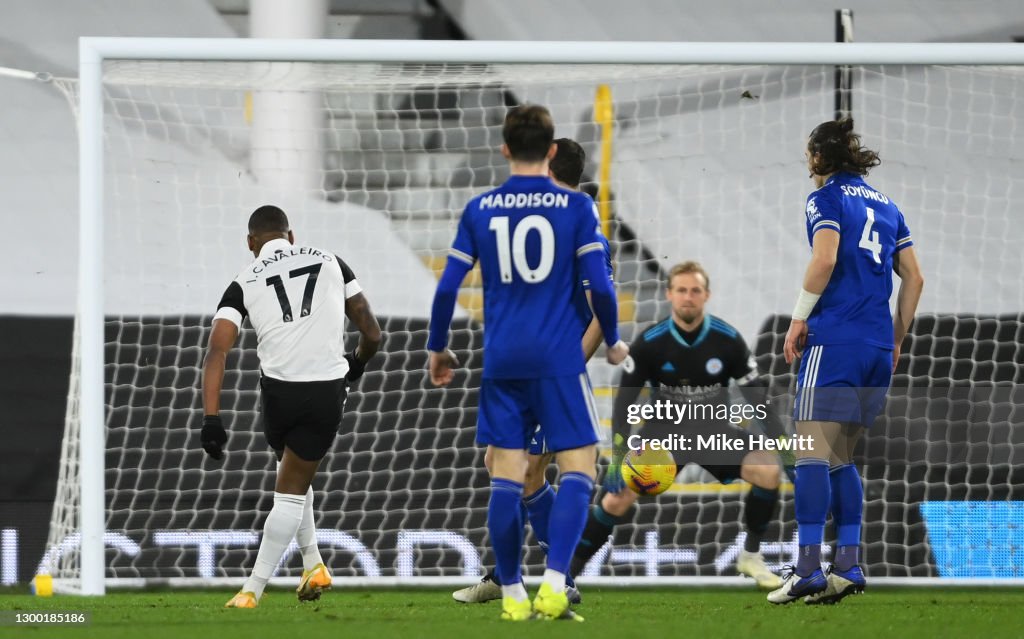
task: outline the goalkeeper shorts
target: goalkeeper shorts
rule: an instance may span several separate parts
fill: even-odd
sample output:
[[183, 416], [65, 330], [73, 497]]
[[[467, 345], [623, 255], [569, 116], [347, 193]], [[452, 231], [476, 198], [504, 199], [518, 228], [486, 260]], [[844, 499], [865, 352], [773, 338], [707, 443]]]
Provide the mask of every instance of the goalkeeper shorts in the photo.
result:
[[588, 446], [599, 442], [597, 412], [592, 389], [586, 373], [575, 375], [533, 379], [503, 379], [483, 378], [480, 389], [477, 444], [509, 449], [528, 450], [535, 435], [541, 439], [548, 453]]
[[793, 414], [794, 421], [822, 421], [857, 424], [870, 427], [883, 408], [892, 373], [892, 350], [861, 344], [828, 345], [808, 346], [802, 355]]
[[268, 443], [280, 459], [286, 446], [302, 460], [315, 461], [322, 459], [332, 447], [340, 426], [347, 397], [347, 385], [345, 379], [305, 382], [289, 382], [261, 376], [261, 410], [264, 432]]

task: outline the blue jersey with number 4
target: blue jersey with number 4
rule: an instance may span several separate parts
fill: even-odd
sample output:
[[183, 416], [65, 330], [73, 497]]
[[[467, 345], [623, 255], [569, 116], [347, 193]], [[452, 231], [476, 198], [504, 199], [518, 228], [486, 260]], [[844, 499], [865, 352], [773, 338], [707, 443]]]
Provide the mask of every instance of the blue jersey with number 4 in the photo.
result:
[[500, 187], [473, 198], [465, 208], [450, 255], [471, 265], [479, 260], [484, 292], [484, 378], [525, 379], [579, 374], [586, 370], [580, 340], [587, 323], [580, 312], [577, 295], [582, 277], [577, 258], [585, 253], [604, 250], [593, 201], [585, 194], [560, 188], [546, 176], [513, 176]]
[[812, 248], [816, 232], [829, 228], [841, 234], [837, 259], [831, 277], [820, 299], [808, 319], [807, 345], [848, 344], [865, 344], [887, 349], [893, 349], [893, 328], [889, 302], [893, 287], [893, 259], [897, 252], [913, 244], [902, 213], [892, 201], [865, 183], [860, 176], [849, 173], [836, 173], [820, 188], [809, 195], [806, 204], [807, 236]]

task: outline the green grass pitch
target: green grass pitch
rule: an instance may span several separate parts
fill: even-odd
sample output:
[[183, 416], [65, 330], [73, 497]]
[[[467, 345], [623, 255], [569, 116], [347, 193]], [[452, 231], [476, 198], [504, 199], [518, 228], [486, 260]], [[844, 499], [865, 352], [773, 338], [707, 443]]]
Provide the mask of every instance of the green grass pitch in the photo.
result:
[[584, 590], [584, 603], [577, 608], [587, 622], [500, 622], [498, 602], [471, 605], [454, 603], [447, 590], [371, 590], [341, 589], [325, 593], [319, 603], [299, 604], [291, 591], [270, 590], [257, 610], [226, 610], [221, 607], [233, 592], [195, 591], [113, 592], [102, 598], [53, 597], [37, 598], [12, 591], [0, 595], [0, 611], [91, 611], [91, 624], [84, 627], [0, 626], [0, 637], [88, 637], [150, 639], [181, 638], [224, 639], [264, 637], [290, 639], [369, 637], [373, 639], [430, 637], [499, 639], [506, 637], [582, 637], [606, 639], [665, 639], [845, 637], [875, 639], [886, 637], [1024, 637], [1024, 589], [953, 589], [949, 588], [875, 589], [830, 607], [810, 607], [798, 602], [783, 607], [771, 606], [760, 592], [735, 589], [616, 589], [592, 587]]

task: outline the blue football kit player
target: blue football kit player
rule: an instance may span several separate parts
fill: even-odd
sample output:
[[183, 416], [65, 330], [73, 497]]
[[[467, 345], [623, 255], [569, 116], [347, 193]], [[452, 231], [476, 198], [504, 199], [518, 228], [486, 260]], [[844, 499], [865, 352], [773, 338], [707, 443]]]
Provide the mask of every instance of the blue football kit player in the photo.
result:
[[[797, 451], [795, 505], [799, 539], [798, 562], [781, 587], [768, 595], [768, 601], [781, 605], [803, 597], [808, 604], [833, 603], [865, 589], [866, 581], [858, 560], [863, 504], [863, 486], [852, 457], [857, 441], [882, 410], [901, 344], [911, 324], [924, 283], [904, 216], [890, 199], [867, 184], [862, 177], [880, 163], [876, 153], [862, 146], [850, 119], [820, 124], [810, 135], [806, 151], [809, 168], [817, 188], [806, 202], [807, 233], [812, 255], [784, 345], [786, 362], [801, 358], [794, 409], [797, 434], [811, 437], [810, 450]], [[827, 574], [821, 571], [820, 554], [826, 518], [831, 509], [837, 536], [836, 554]], [[894, 271], [901, 280], [894, 317], [889, 310]]]
[[[479, 260], [484, 292], [484, 370], [480, 391], [477, 443], [492, 447], [491, 490], [488, 512], [488, 528], [502, 587], [502, 619], [523, 620], [531, 617], [580, 619], [569, 610], [564, 587], [570, 559], [582, 531], [595, 475], [597, 416], [580, 342], [586, 326], [574, 298], [575, 284], [581, 279], [589, 280], [593, 307], [608, 348], [607, 361], [618, 365], [628, 354], [628, 347], [618, 339], [617, 308], [612, 283], [605, 270], [602, 247], [590, 197], [555, 186], [548, 177], [548, 163], [557, 150], [550, 114], [544, 107], [532, 105], [512, 108], [503, 125], [503, 153], [510, 161], [512, 176], [501, 187], [472, 199], [465, 209], [433, 302], [429, 341], [431, 381], [436, 385], [450, 384], [457, 361], [445, 345], [459, 285], [470, 268]], [[538, 423], [543, 424], [547, 445], [555, 454], [562, 475], [548, 523], [549, 549], [544, 580], [531, 606], [521, 579], [520, 557], [524, 530], [520, 506], [527, 463], [527, 450]]]
[[[535, 537], [542, 549], [548, 550], [548, 523], [556, 492], [546, 479], [546, 471], [554, 456], [547, 445], [542, 426], [538, 424], [530, 444], [527, 470], [524, 483], [522, 506], [524, 519], [529, 521]], [[556, 185], [571, 191], [578, 191], [585, 167], [586, 155], [584, 150], [576, 141], [566, 138], [555, 139], [556, 154], [549, 164], [549, 176]], [[581, 342], [585, 360], [589, 361], [600, 345], [602, 337], [600, 325], [593, 313], [589, 301], [589, 280], [581, 279], [575, 286], [574, 300], [579, 313], [587, 327]], [[482, 603], [502, 598], [502, 591], [496, 574], [492, 569], [477, 583], [453, 592], [453, 600], [462, 603]], [[605, 267], [609, 277], [613, 278], [610, 249], [606, 239], [601, 235], [600, 240], [603, 246]], [[570, 603], [580, 603], [581, 597], [569, 575], [566, 588]], [[488, 447], [485, 454], [485, 464], [490, 470], [493, 447]]]

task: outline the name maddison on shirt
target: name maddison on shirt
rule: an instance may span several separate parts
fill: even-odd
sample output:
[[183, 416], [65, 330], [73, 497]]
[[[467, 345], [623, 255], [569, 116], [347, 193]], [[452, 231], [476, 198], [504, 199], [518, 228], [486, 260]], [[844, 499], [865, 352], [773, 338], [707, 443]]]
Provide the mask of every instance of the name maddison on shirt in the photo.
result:
[[536, 193], [494, 193], [484, 196], [479, 203], [479, 209], [494, 208], [537, 208], [541, 207], [550, 208], [567, 208], [569, 204], [569, 195], [565, 193], [544, 192]]

